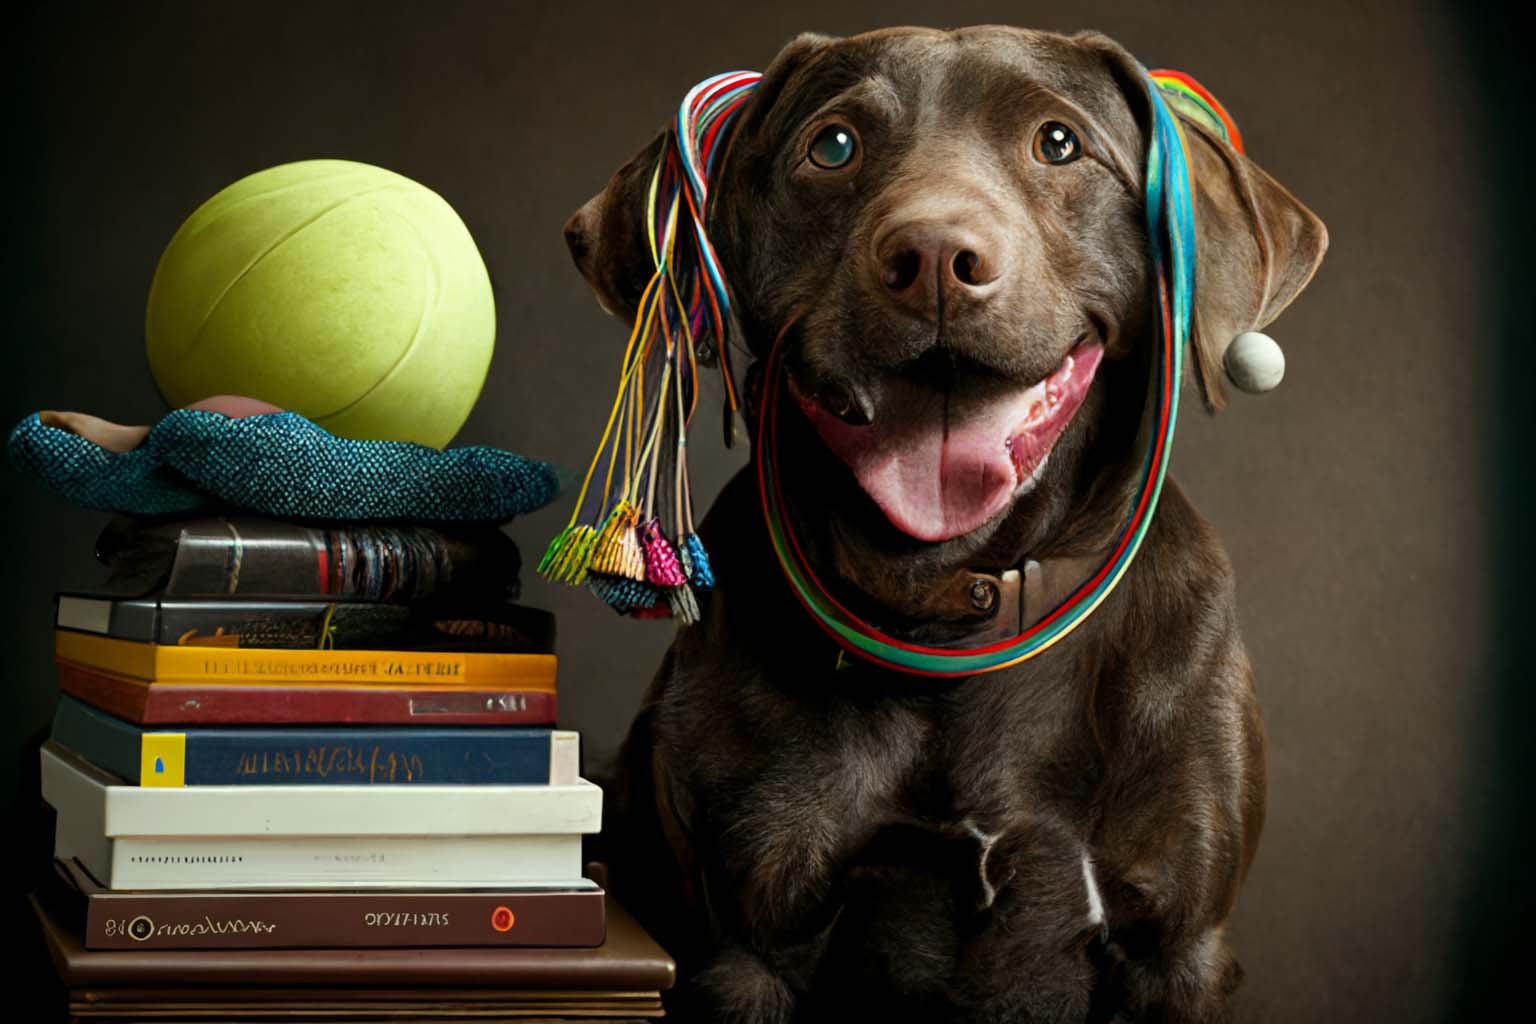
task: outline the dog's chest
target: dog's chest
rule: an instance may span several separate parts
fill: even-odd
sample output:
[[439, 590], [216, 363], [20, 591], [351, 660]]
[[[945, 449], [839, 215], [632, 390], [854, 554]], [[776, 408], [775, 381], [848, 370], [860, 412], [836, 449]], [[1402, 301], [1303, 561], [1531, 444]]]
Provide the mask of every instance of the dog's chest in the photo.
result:
[[732, 835], [764, 837], [755, 853], [763, 864], [795, 863], [800, 871], [823, 873], [823, 883], [917, 869], [955, 887], [961, 902], [989, 904], [1017, 869], [1014, 859], [1036, 857], [1045, 835], [1058, 869], [1078, 880], [1097, 771], [1076, 682], [1049, 671], [999, 673], [962, 684], [914, 690], [906, 679], [900, 692], [881, 694], [879, 674], [845, 669], [810, 701], [788, 703], [776, 700], [773, 718], [744, 709], [758, 738], [773, 737], [777, 751], [745, 759], [737, 768]]
[[[1022, 984], [1023, 963], [1041, 968], [1038, 984], [1053, 985], [1077, 976], [1079, 951], [1104, 918], [1088, 847], [1093, 770], [1065, 706], [1033, 694], [1033, 713], [1003, 694], [972, 692], [899, 702], [861, 716], [869, 729], [822, 760], [797, 756], [801, 769], [796, 784], [808, 792], [827, 791], [827, 765], [859, 782], [844, 801], [819, 799], [792, 806], [790, 818], [777, 824], [787, 848], [753, 869], [764, 887], [785, 885], [773, 864], [794, 863], [798, 891], [821, 894], [819, 906], [805, 908], [805, 921], [829, 921], [822, 968], [862, 985], [912, 992], [940, 992], [957, 983], [992, 985], [994, 957], [1015, 961], [1006, 976]], [[764, 818], [785, 812], [772, 776], [761, 779], [754, 803], [765, 815], [736, 832], [767, 828]], [[1029, 679], [1015, 696], [1028, 696]]]

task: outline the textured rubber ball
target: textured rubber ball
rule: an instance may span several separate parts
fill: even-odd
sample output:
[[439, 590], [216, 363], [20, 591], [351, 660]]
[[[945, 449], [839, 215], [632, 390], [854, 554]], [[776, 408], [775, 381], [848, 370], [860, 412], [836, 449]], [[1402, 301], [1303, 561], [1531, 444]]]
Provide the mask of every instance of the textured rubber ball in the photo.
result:
[[1283, 351], [1273, 339], [1260, 332], [1250, 331], [1237, 335], [1224, 353], [1224, 367], [1228, 377], [1234, 385], [1245, 392], [1260, 393], [1272, 390], [1281, 382], [1285, 371], [1285, 361]]
[[446, 201], [420, 184], [380, 167], [340, 160], [316, 160], [277, 166], [241, 179], [210, 198], [175, 232], [160, 261], [151, 286], [146, 317], [147, 352], [153, 376], [166, 401], [177, 408], [217, 394], [246, 395], [301, 414], [334, 433], [349, 438], [409, 441], [443, 447], [463, 425], [485, 381], [494, 343], [495, 317], [490, 278], [469, 231]]

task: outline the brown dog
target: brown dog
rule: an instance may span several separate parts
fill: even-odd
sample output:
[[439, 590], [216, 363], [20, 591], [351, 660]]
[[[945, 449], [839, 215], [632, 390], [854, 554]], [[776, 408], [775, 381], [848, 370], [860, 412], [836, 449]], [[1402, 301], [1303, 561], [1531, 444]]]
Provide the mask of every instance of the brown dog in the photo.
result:
[[[604, 838], [616, 890], [679, 957], [684, 983], [675, 1010], [719, 1021], [886, 1019], [1028, 1021], [1228, 1019], [1239, 974], [1222, 929], [1255, 850], [1265, 807], [1264, 741], [1222, 544], [1171, 481], [1131, 572], [1086, 624], [1041, 657], [998, 672], [946, 683], [839, 661], [837, 650], [790, 595], [769, 546], [749, 473], [722, 493], [702, 529], [720, 580], [697, 626], [681, 629], [625, 745]], [[783, 475], [797, 534], [839, 598], [885, 630], [930, 643], [979, 634], [1013, 613], [1005, 570], [1026, 563], [1026, 618], [1102, 561], [1124, 519], [1142, 458], [1136, 437], [1156, 338], [1142, 179], [1151, 115], [1140, 66], [1112, 40], [989, 27], [949, 32], [898, 28], [842, 40], [802, 35], [777, 56], [744, 112], [712, 187], [711, 235], [731, 285], [745, 343], [759, 360], [786, 323], [786, 367], [802, 416], [785, 402]], [[1327, 246], [1324, 225], [1251, 162], [1189, 122], [1199, 248], [1193, 364], [1208, 405], [1221, 405], [1221, 352], [1234, 335], [1272, 321], [1309, 281]], [[651, 270], [641, 237], [643, 192], [661, 140], [624, 167], [567, 225], [573, 254], [607, 310], [629, 318]], [[1049, 413], [1021, 412], [1042, 381], [1054, 389]]]

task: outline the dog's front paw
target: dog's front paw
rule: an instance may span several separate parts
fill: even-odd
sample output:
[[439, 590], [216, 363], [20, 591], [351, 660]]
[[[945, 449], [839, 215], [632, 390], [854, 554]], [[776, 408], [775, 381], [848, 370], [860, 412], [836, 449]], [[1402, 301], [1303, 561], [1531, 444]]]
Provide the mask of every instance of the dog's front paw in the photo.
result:
[[691, 1019], [728, 1024], [788, 1024], [795, 1011], [795, 998], [786, 981], [756, 954], [737, 946], [728, 946], [692, 980]]

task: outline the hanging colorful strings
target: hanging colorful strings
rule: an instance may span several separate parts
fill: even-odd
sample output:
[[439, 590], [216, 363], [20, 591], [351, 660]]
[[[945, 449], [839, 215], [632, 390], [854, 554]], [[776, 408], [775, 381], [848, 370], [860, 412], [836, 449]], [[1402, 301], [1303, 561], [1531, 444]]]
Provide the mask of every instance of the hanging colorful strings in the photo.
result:
[[[715, 76], [695, 86], [685, 97], [652, 174], [646, 200], [647, 240], [655, 270], [642, 294], [622, 365], [616, 398], [569, 523], [549, 544], [537, 570], [552, 581], [583, 584], [620, 612], [643, 617], [673, 615], [686, 625], [699, 617], [696, 595], [714, 585], [707, 555], [695, 531], [686, 460], [686, 437], [699, 392], [698, 359], [705, 351], [717, 355], [724, 387], [728, 435], [738, 405], [728, 352], [729, 294], [706, 230], [709, 177], [730, 134], [728, 128], [762, 75], [740, 71]], [[592, 488], [600, 475], [601, 492]]]
[[[691, 592], [713, 585], [706, 557], [693, 528], [685, 458], [686, 430], [698, 392], [695, 346], [712, 341], [719, 351], [729, 410], [737, 408], [725, 346], [730, 297], [705, 230], [708, 177], [731, 121], [761, 76], [737, 71], [700, 82], [685, 98], [651, 181], [647, 225], [656, 272], [643, 294], [625, 357], [618, 396], [569, 525], [552, 542], [538, 570], [551, 579], [587, 584], [619, 611], [639, 615], [674, 615], [687, 624], [698, 614]], [[1194, 79], [1178, 71], [1156, 70], [1147, 74], [1153, 126], [1146, 167], [1146, 214], [1159, 297], [1160, 344], [1143, 430], [1148, 438], [1140, 488], [1118, 542], [1104, 564], [1047, 617], [1010, 640], [976, 648], [939, 648], [907, 643], [879, 631], [837, 602], [817, 578], [788, 524], [778, 464], [777, 429], [782, 353], [776, 342], [767, 360], [755, 455], [762, 507], [772, 546], [793, 592], [817, 622], [846, 650], [879, 665], [912, 674], [949, 678], [989, 672], [1035, 657], [1065, 637], [1092, 614], [1124, 576], [1146, 534], [1164, 482], [1178, 410], [1179, 386], [1191, 318], [1195, 257], [1192, 184], [1184, 135], [1172, 106], [1242, 151], [1242, 139], [1226, 110]], [[679, 552], [673, 556], [653, 507], [660, 452], [656, 441], [667, 423], [676, 429], [673, 512]], [[592, 480], [600, 466], [607, 466], [591, 524], [582, 521]], [[683, 215], [692, 226], [689, 245], [678, 247], [677, 220]], [[619, 499], [608, 504], [616, 466], [624, 467]]]

